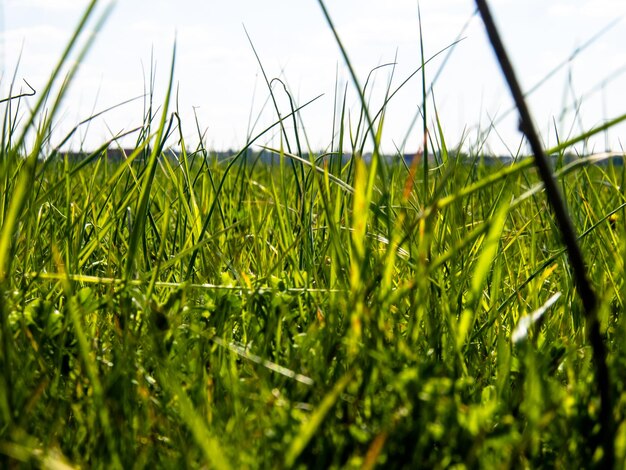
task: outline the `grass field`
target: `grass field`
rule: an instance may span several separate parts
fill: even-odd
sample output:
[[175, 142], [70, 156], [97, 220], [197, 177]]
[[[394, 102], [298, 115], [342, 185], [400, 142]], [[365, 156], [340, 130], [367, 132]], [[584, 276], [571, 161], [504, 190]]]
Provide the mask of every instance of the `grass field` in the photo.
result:
[[[384, 111], [362, 109], [361, 126], [349, 134], [347, 116], [337, 115], [337, 137], [326, 155], [302, 152], [297, 135], [289, 132], [273, 166], [259, 162], [248, 147], [228, 159], [218, 159], [202, 146], [175, 154], [167, 150], [184, 133], [165, 96], [160, 121], [144, 120], [136, 146], [122, 162], [107, 159], [108, 144], [77, 161], [50, 149], [49, 134], [62, 91], [52, 92], [66, 63], [66, 55], [18, 129], [15, 124], [21, 110], [13, 100], [6, 107], [0, 157], [0, 467], [170, 468], [345, 467], [503, 468], [588, 467], [601, 461], [600, 403], [592, 353], [586, 337], [585, 317], [561, 239], [530, 157], [519, 156], [510, 165], [482, 166], [480, 154], [463, 155], [450, 149], [438, 129], [430, 129], [431, 159], [373, 156], [366, 164], [358, 153], [373, 139], [380, 141]], [[626, 166], [594, 156], [563, 160], [574, 145], [602, 129], [594, 129], [549, 151], [600, 303], [598, 310], [612, 386], [616, 467], [626, 465], [626, 323], [624, 319], [626, 231], [624, 219]]]

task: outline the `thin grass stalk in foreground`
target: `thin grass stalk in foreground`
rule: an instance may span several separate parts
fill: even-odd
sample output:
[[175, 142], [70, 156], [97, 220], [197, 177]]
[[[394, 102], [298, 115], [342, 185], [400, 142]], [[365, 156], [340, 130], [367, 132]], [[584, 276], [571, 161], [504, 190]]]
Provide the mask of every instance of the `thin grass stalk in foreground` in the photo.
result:
[[592, 347], [595, 364], [595, 369], [601, 401], [600, 420], [603, 451], [602, 460], [602, 468], [612, 468], [614, 461], [614, 445], [612, 408], [610, 392], [610, 379], [606, 359], [606, 350], [600, 332], [597, 312], [598, 301], [587, 275], [587, 271], [577, 239], [576, 233], [557, 185], [535, 128], [522, 91], [488, 6], [486, 0], [475, 0], [486, 28], [487, 33], [520, 114], [521, 129], [527, 138], [534, 156], [534, 160], [544, 184], [549, 202], [553, 209], [572, 267], [575, 283], [584, 306], [588, 338]]

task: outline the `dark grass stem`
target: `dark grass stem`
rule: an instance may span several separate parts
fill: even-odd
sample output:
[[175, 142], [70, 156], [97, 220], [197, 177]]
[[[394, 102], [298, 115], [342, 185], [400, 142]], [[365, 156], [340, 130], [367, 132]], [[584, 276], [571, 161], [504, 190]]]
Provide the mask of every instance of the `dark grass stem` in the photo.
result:
[[36, 90], [24, 79], [23, 78], [24, 83], [29, 87], [30, 91], [26, 92], [21, 92], [17, 95], [10, 96], [6, 98], [0, 99], [0, 103], [2, 103], [24, 97], [28, 97], [35, 96], [36, 92]]
[[613, 468], [614, 456], [613, 422], [610, 389], [610, 379], [606, 359], [606, 350], [601, 336], [597, 312], [598, 301], [587, 275], [586, 268], [574, 228], [545, 154], [534, 125], [522, 91], [488, 6], [486, 0], [476, 0], [476, 4], [484, 23], [489, 39], [507, 82], [520, 115], [520, 128], [527, 138], [534, 156], [534, 162], [544, 183], [548, 199], [557, 220], [573, 271], [574, 280], [584, 307], [588, 337], [592, 347], [595, 364], [595, 372], [601, 401], [600, 420], [603, 451], [602, 458], [602, 468]]

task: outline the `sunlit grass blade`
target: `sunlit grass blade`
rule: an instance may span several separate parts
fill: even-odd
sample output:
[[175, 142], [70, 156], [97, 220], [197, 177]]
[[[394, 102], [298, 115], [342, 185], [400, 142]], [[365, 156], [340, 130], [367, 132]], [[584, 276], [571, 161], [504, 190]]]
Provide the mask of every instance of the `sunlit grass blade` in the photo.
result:
[[480, 301], [484, 286], [498, 252], [502, 233], [506, 220], [509, 208], [509, 203], [503, 201], [491, 217], [489, 224], [489, 229], [482, 244], [482, 250], [473, 269], [469, 293], [468, 304], [460, 316], [456, 340], [459, 350], [465, 342], [475, 320], [476, 310], [480, 308]]

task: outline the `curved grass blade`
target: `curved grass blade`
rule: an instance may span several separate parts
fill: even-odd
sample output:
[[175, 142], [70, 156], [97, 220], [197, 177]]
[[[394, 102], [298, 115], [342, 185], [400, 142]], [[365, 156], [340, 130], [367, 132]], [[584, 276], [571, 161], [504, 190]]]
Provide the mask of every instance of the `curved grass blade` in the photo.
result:
[[[350, 60], [346, 50], [340, 38], [332, 20], [327, 10], [323, 0], [318, 1], [328, 25], [332, 32], [343, 57], [361, 102], [362, 110], [366, 119], [374, 148], [372, 156], [372, 165], [377, 164], [377, 160], [380, 153], [379, 145], [380, 141], [374, 130], [374, 122], [371, 117], [364, 92], [360, 85], [358, 78]], [[385, 165], [378, 165], [380, 169], [382, 180], [387, 181]]]

